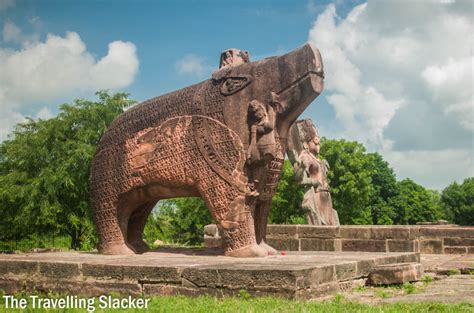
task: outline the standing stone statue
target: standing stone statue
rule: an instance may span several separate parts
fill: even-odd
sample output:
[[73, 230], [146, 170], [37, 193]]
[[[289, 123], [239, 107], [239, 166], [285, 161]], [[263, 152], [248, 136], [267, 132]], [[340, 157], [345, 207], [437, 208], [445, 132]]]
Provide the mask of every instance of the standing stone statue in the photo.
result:
[[290, 126], [311, 102], [322, 92], [324, 75], [321, 57], [318, 50], [307, 44], [282, 56], [251, 62], [248, 52], [230, 48], [221, 54], [220, 67], [209, 79], [191, 86], [148, 100], [131, 108], [116, 118], [99, 142], [91, 167], [91, 201], [95, 225], [99, 238], [98, 251], [105, 254], [125, 254], [142, 253], [149, 249], [142, 237], [148, 215], [159, 200], [177, 197], [202, 197], [222, 233], [224, 255], [242, 257], [265, 256], [277, 252], [265, 242], [267, 222], [272, 197], [276, 190], [284, 160], [287, 136]]
[[327, 180], [328, 163], [318, 157], [320, 150], [320, 136], [311, 119], [308, 118], [294, 123], [291, 128], [289, 141], [288, 154], [290, 161], [293, 165], [295, 173], [295, 178], [304, 188], [305, 192], [302, 204], [302, 208], [307, 212], [308, 225], [339, 225], [339, 221], [337, 211], [333, 209], [331, 196]]

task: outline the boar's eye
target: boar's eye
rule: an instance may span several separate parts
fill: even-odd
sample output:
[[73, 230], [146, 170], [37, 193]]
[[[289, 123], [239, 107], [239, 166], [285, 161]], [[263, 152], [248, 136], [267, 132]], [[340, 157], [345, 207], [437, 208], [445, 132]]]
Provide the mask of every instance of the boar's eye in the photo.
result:
[[248, 76], [244, 76], [240, 77], [226, 77], [221, 84], [220, 90], [223, 95], [228, 96], [226, 95], [231, 95], [243, 89], [251, 83], [251, 78]]

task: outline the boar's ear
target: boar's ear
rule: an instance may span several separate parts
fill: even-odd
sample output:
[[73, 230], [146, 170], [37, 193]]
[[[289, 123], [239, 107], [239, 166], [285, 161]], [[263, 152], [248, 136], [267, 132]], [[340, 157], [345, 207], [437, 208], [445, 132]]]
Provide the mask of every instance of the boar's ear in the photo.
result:
[[226, 96], [231, 95], [243, 89], [250, 84], [252, 80], [250, 76], [229, 76], [231, 77], [226, 77], [222, 79], [220, 86], [220, 91], [222, 95]]

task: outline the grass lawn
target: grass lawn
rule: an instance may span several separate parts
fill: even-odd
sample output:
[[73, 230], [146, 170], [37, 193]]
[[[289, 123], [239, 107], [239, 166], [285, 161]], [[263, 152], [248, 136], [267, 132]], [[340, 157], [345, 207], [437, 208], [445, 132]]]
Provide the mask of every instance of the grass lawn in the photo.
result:
[[[152, 297], [148, 305], [148, 309], [130, 309], [126, 310], [114, 309], [102, 309], [98, 308], [93, 312], [174, 312], [178, 313], [185, 312], [201, 312], [205, 313], [214, 312], [330, 312], [415, 312], [419, 313], [424, 312], [474, 312], [474, 306], [469, 304], [413, 303], [400, 303], [380, 305], [368, 305], [349, 302], [337, 294], [334, 300], [321, 302], [317, 301], [295, 301], [269, 297], [254, 298], [243, 292], [241, 297], [219, 299], [217, 298], [205, 296], [194, 298], [180, 296], [158, 297]], [[84, 308], [80, 309], [58, 310], [34, 309], [30, 306], [25, 310], [6, 310], [11, 312], [87, 312]], [[5, 302], [2, 296], [0, 299], [0, 311], [5, 308]], [[17, 294], [16, 298], [28, 298], [28, 294]]]

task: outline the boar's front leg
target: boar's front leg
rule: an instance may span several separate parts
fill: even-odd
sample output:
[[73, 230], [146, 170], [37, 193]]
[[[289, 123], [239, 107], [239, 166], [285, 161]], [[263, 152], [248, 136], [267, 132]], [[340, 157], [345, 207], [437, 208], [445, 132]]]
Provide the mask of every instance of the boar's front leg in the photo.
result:
[[198, 185], [198, 189], [212, 215], [222, 230], [222, 235], [224, 244], [225, 256], [242, 257], [254, 257], [267, 256], [268, 254], [266, 250], [256, 244], [254, 225], [252, 213], [246, 203], [246, 195], [235, 186], [230, 184], [214, 173], [210, 173], [205, 178], [199, 181]]
[[253, 218], [254, 216], [255, 231], [257, 244], [266, 250], [269, 255], [274, 255], [278, 253], [277, 251], [266, 243], [266, 233], [269, 213], [272, 202], [272, 198], [276, 192], [284, 160], [281, 152], [275, 157], [268, 157], [263, 164], [254, 168], [252, 180], [254, 181], [258, 180], [257, 187], [259, 194], [256, 203]]

